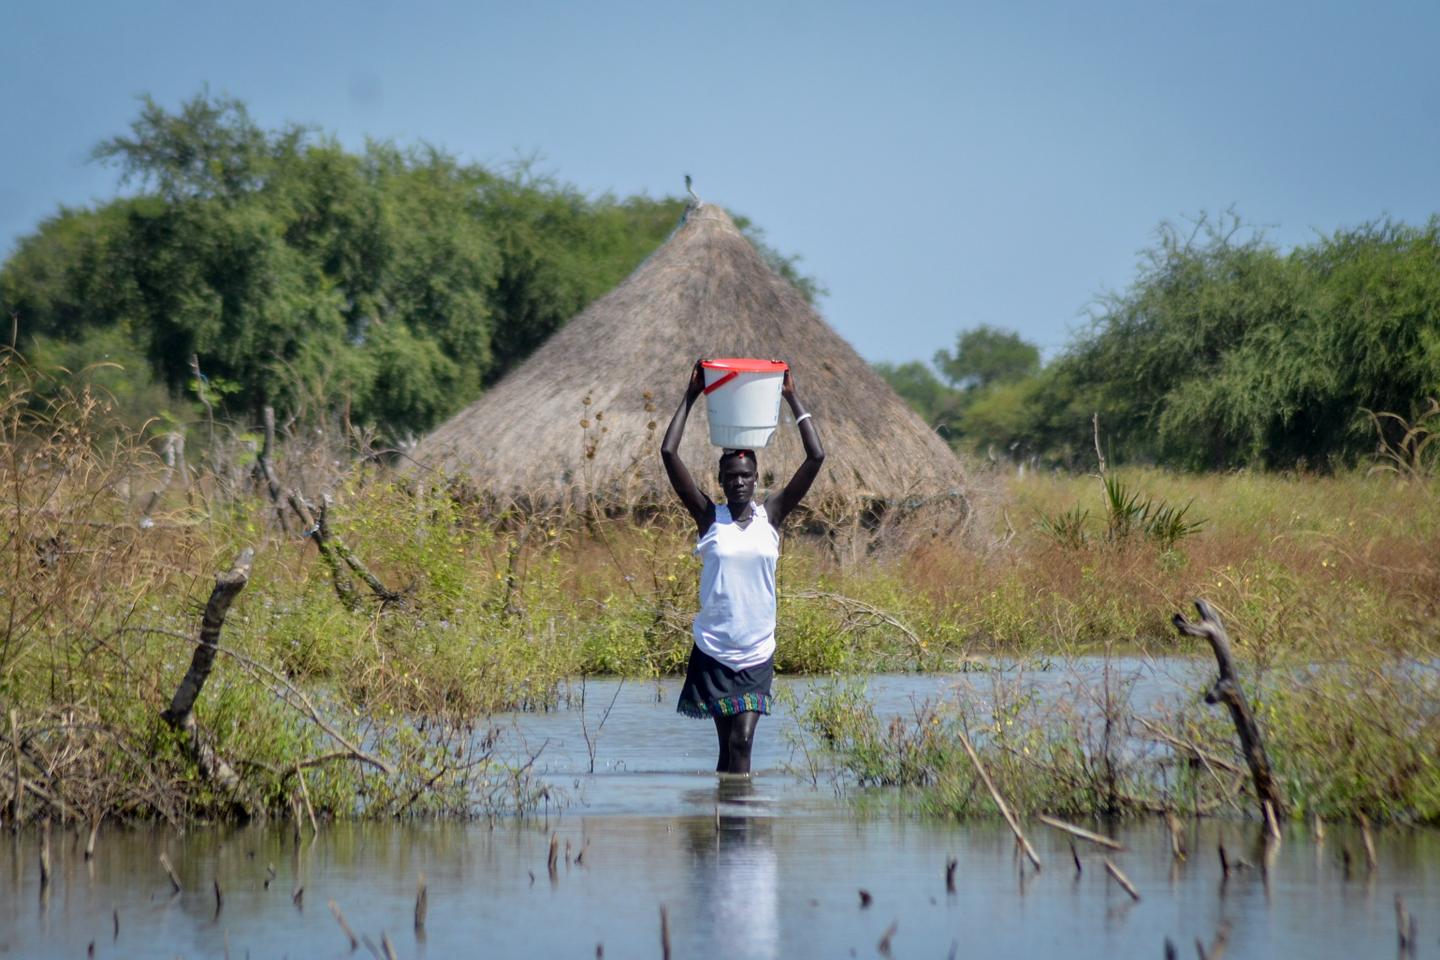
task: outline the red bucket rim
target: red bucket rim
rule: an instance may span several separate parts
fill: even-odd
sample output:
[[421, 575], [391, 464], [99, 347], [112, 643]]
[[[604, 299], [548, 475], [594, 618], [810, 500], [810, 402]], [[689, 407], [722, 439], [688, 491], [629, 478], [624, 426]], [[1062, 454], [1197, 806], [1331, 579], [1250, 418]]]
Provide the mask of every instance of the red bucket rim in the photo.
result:
[[788, 370], [788, 364], [782, 361], [760, 359], [756, 358], [720, 358], [702, 361], [702, 366], [708, 369], [731, 371], [742, 373], [767, 373], [782, 372]]

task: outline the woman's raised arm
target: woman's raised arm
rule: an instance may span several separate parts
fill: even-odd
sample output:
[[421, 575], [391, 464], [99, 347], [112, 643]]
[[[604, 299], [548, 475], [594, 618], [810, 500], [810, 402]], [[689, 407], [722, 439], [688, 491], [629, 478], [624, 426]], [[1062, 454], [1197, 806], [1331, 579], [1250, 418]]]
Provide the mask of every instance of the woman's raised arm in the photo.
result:
[[679, 450], [686, 421], [692, 405], [704, 390], [702, 361], [697, 360], [692, 370], [685, 394], [668, 427], [662, 441], [661, 451], [662, 461], [673, 489], [694, 520], [702, 535], [711, 522], [710, 513], [713, 508], [712, 502], [698, 487], [679, 455]]
[[795, 418], [806, 454], [806, 459], [780, 493], [772, 497], [765, 504], [767, 517], [772, 524], [778, 528], [804, 497], [817, 477], [825, 458], [825, 453], [819, 439], [812, 415], [805, 411], [796, 394], [792, 375], [787, 369], [782, 384], [782, 396], [786, 399]]

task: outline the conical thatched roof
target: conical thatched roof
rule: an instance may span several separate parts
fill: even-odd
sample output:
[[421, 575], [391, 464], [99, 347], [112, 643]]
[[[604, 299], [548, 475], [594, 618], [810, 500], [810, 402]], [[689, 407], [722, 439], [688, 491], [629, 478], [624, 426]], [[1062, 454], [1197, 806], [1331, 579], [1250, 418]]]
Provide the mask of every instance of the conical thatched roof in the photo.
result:
[[[422, 440], [414, 455], [420, 463], [449, 474], [467, 474], [482, 490], [535, 503], [586, 493], [627, 498], [670, 491], [659, 457], [659, 444], [697, 357], [748, 356], [785, 359], [791, 365], [801, 399], [813, 413], [828, 456], [814, 493], [888, 500], [949, 493], [964, 487], [963, 467], [949, 448], [760, 255], [719, 206], [693, 205], [671, 237], [616, 289], [586, 308], [496, 386]], [[782, 485], [804, 458], [798, 435], [785, 408], [780, 429], [759, 456], [763, 491]], [[710, 445], [703, 398], [694, 405], [681, 453], [703, 488], [712, 487], [718, 450]]]

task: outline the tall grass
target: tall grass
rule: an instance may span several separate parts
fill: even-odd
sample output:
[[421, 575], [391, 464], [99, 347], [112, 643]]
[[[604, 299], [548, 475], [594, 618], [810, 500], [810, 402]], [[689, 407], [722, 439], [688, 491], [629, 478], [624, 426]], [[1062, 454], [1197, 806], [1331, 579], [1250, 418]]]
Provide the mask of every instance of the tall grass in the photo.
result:
[[[223, 629], [221, 658], [196, 710], [200, 726], [254, 787], [247, 808], [283, 812], [304, 799], [331, 816], [510, 809], [535, 797], [523, 761], [488, 732], [486, 718], [499, 711], [554, 707], [563, 680], [579, 675], [655, 676], [683, 670], [698, 583], [691, 521], [671, 504], [608, 512], [592, 502], [547, 512], [503, 508], [440, 476], [391, 471], [364, 437], [335, 425], [291, 426], [273, 456], [282, 486], [327, 504], [327, 527], [386, 589], [383, 598], [358, 585], [359, 603], [343, 603], [310, 534], [252, 475], [254, 437], [220, 425], [187, 460], [165, 436], [117, 425], [99, 394], [69, 391], [4, 357], [0, 362], [0, 490], [6, 519], [0, 561], [0, 698], [16, 714], [35, 805], [73, 816], [109, 813], [182, 819], [225, 811], [233, 800], [209, 792], [159, 717], [186, 666], [212, 580], [245, 546], [257, 549], [253, 570]], [[1348, 649], [1434, 658], [1440, 583], [1434, 486], [1406, 475], [1190, 476], [1125, 470], [1116, 482], [1153, 504], [1193, 504], [1176, 523], [1206, 522], [1181, 536], [1090, 536], [1056, 540], [1039, 518], [1106, 516], [1105, 492], [1092, 478], [1036, 475], [1009, 481], [995, 507], [957, 539], [953, 522], [861, 548], [795, 529], [787, 537], [780, 566], [779, 670], [790, 673], [963, 669], [984, 653], [1072, 653], [1101, 649], [1194, 650], [1172, 637], [1167, 617], [1198, 594], [1211, 600], [1230, 623], [1241, 658], [1263, 670], [1344, 658]], [[397, 773], [388, 777], [337, 753], [335, 738], [296, 702], [303, 691], [333, 730], [382, 754]], [[0, 738], [0, 767], [9, 762], [8, 738]]]

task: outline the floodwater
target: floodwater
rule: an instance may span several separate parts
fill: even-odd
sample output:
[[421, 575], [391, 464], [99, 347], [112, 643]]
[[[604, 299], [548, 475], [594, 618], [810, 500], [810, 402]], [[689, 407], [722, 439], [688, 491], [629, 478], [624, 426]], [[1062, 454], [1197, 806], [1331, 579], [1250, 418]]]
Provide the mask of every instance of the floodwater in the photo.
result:
[[[1255, 822], [1208, 821], [1187, 825], [1190, 860], [1173, 865], [1168, 832], [1159, 822], [1123, 823], [1115, 833], [1127, 849], [1108, 854], [1141, 893], [1136, 903], [1105, 872], [1103, 850], [1077, 841], [1083, 869], [1077, 874], [1068, 837], [1032, 821], [1026, 828], [1045, 868], [1022, 871], [1013, 839], [1001, 821], [957, 824], [887, 816], [857, 817], [824, 779], [813, 784], [786, 736], [789, 708], [761, 722], [754, 779], [717, 779], [711, 727], [673, 713], [679, 681], [591, 681], [580, 708], [506, 717], [509, 741], [529, 755], [553, 789], [550, 808], [532, 819], [469, 823], [322, 825], [320, 836], [297, 845], [288, 826], [193, 830], [181, 836], [159, 829], [103, 830], [89, 864], [74, 833], [55, 833], [52, 885], [39, 891], [35, 832], [0, 842], [0, 957], [99, 957], [350, 957], [351, 943], [327, 905], [332, 900], [361, 944], [354, 956], [384, 956], [383, 934], [399, 957], [661, 957], [661, 908], [675, 957], [979, 957], [1161, 957], [1168, 937], [1184, 957], [1228, 926], [1228, 957], [1370, 958], [1396, 955], [1396, 894], [1417, 918], [1420, 956], [1440, 956], [1440, 832], [1395, 829], [1376, 832], [1377, 866], [1367, 870], [1359, 834], [1333, 824], [1321, 844], [1294, 827], [1266, 863]], [[961, 683], [985, 689], [975, 677], [887, 676], [868, 678], [869, 694], [880, 712], [900, 713]], [[1127, 662], [1132, 703], [1174, 696], [1207, 668], [1202, 662]], [[1071, 696], [1076, 675], [1101, 671], [1100, 663], [1081, 660], [1031, 676], [1049, 697]], [[428, 910], [423, 935], [413, 925], [419, 874], [427, 878]], [[175, 895], [157, 858], [166, 852], [184, 889]], [[1223, 841], [1236, 867], [1223, 880], [1216, 846]], [[946, 892], [948, 858], [956, 859], [955, 892]], [[559, 851], [553, 876], [546, 867], [552, 835]]]

